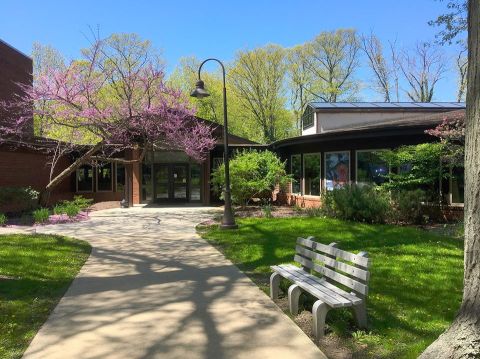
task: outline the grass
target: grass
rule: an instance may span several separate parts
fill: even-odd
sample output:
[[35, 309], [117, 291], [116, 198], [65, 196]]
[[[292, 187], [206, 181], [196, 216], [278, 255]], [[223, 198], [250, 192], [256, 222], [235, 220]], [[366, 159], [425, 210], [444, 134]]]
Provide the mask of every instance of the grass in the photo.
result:
[[91, 249], [87, 242], [51, 235], [0, 235], [0, 358], [20, 358], [30, 342], [64, 293], [88, 257]]
[[463, 275], [463, 241], [415, 228], [385, 225], [370, 225], [316, 217], [318, 218], [252, 218], [239, 220], [239, 230], [223, 231], [213, 226], [202, 230], [202, 236], [218, 246], [227, 257], [244, 271], [264, 290], [268, 291], [268, 278], [271, 265], [293, 261], [295, 241], [298, 236], [314, 236], [322, 243], [338, 242], [340, 248], [351, 252], [367, 251], [372, 259], [371, 275], [368, 301], [369, 331], [356, 330], [351, 312], [344, 310], [331, 310], [327, 317], [327, 322], [334, 335], [341, 337], [353, 348], [360, 348], [367, 357], [386, 358], [416, 358], [451, 322], [461, 302]]

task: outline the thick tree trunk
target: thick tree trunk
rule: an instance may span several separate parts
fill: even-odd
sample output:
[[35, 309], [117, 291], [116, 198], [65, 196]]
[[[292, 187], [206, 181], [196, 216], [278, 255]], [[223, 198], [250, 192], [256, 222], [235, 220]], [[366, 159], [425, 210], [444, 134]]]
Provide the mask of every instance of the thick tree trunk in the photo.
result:
[[466, 127], [465, 162], [465, 222], [464, 289], [462, 305], [452, 325], [431, 345], [423, 353], [419, 358], [480, 358], [480, 63], [480, 41], [479, 37], [480, 25], [480, 0], [469, 0], [468, 7], [468, 73]]
[[103, 146], [103, 142], [99, 142], [94, 146], [90, 148], [87, 152], [68, 167], [60, 173], [54, 178], [50, 181], [40, 195], [39, 201], [41, 205], [46, 206], [48, 202], [50, 195], [53, 189], [58, 185], [66, 178], [70, 175], [79, 167], [87, 161]]

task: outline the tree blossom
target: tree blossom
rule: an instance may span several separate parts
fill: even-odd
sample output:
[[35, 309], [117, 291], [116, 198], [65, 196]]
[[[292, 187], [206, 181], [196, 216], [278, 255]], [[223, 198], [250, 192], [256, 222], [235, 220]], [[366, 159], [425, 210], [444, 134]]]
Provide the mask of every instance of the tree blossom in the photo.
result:
[[[129, 149], [142, 149], [141, 161], [146, 150], [157, 148], [165, 150], [181, 150], [197, 161], [204, 160], [207, 153], [215, 145], [211, 127], [195, 118], [195, 112], [184, 93], [166, 85], [163, 66], [151, 52], [148, 43], [140, 40], [135, 34], [113, 35], [106, 39], [95, 40], [90, 48], [82, 51], [83, 59], [71, 62], [69, 66], [47, 69], [35, 80], [34, 85], [19, 85], [24, 93], [11, 101], [0, 103], [0, 142], [13, 142], [40, 147], [39, 141], [32, 141], [33, 127], [44, 136], [55, 140], [48, 143], [40, 141], [43, 149], [49, 149], [51, 156], [52, 176], [46, 188], [47, 193], [83, 163], [99, 159], [107, 160], [116, 153]], [[59, 157], [72, 152], [82, 153], [70, 167], [55, 176], [54, 168]]]

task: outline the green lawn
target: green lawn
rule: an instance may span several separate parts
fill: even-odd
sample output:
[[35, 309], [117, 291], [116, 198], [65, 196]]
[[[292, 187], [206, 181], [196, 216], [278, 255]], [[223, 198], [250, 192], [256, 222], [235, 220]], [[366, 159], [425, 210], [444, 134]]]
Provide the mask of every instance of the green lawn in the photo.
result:
[[0, 358], [20, 358], [30, 342], [68, 287], [88, 257], [91, 249], [88, 243], [81, 241], [58, 236], [46, 235], [0, 235]]
[[[249, 275], [263, 289], [267, 291], [266, 281], [270, 272], [270, 265], [293, 261], [295, 240], [299, 236], [314, 236], [322, 243], [338, 242], [340, 249], [355, 252], [366, 250], [372, 259], [370, 290], [368, 300], [369, 328], [367, 332], [357, 331], [350, 311], [333, 310], [328, 313], [327, 322], [333, 333], [341, 337], [353, 348], [361, 348], [368, 357], [391, 358], [415, 358], [448, 326], [461, 302], [463, 270], [463, 244], [460, 240], [446, 237], [414, 228], [384, 225], [371, 225], [319, 218], [257, 219], [239, 219], [239, 230], [221, 231], [214, 227], [202, 230], [203, 237], [218, 245], [225, 255]], [[306, 309], [312, 303], [311, 299], [306, 301]]]

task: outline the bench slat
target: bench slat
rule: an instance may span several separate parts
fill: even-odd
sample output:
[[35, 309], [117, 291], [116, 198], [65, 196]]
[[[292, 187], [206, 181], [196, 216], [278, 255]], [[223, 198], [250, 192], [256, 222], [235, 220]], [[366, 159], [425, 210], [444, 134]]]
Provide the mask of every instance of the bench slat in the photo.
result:
[[309, 238], [313, 238], [314, 237], [304, 238], [299, 237], [297, 240], [297, 244], [299, 244], [314, 250], [320, 251], [324, 253], [336, 256], [365, 268], [368, 268], [370, 264], [370, 260], [368, 257], [364, 257], [336, 248], [317, 242]]
[[301, 246], [297, 244], [296, 248], [296, 252], [302, 256], [316, 260], [322, 261], [326, 265], [340, 270], [361, 280], [368, 281], [369, 277], [369, 272], [360, 268], [341, 262], [335, 260], [331, 258]]
[[329, 269], [325, 267], [319, 265], [315, 263], [310, 260], [300, 256], [301, 255], [295, 255], [294, 260], [302, 265], [314, 270], [337, 282], [346, 286], [361, 294], [366, 295], [368, 294], [368, 288], [366, 285], [359, 282], [342, 274]]
[[306, 272], [301, 268], [295, 266], [291, 264], [282, 265], [282, 267], [287, 268], [292, 271], [297, 272], [308, 278], [315, 285], [319, 285], [326, 288], [344, 298], [352, 302], [353, 306], [354, 305], [361, 303], [362, 299], [351, 293], [345, 291], [328, 282], [324, 278], [320, 278]]
[[315, 286], [311, 284], [313, 283], [307, 281], [302, 278], [301, 274], [295, 271], [287, 270], [289, 269], [282, 266], [272, 266], [271, 269], [278, 273], [283, 277], [295, 283], [300, 287], [311, 294], [320, 299], [321, 299], [330, 306], [334, 308], [344, 307], [352, 305], [352, 302], [344, 298], [338, 299], [337, 300], [338, 296], [337, 296], [326, 288], [321, 288], [321, 286]]

